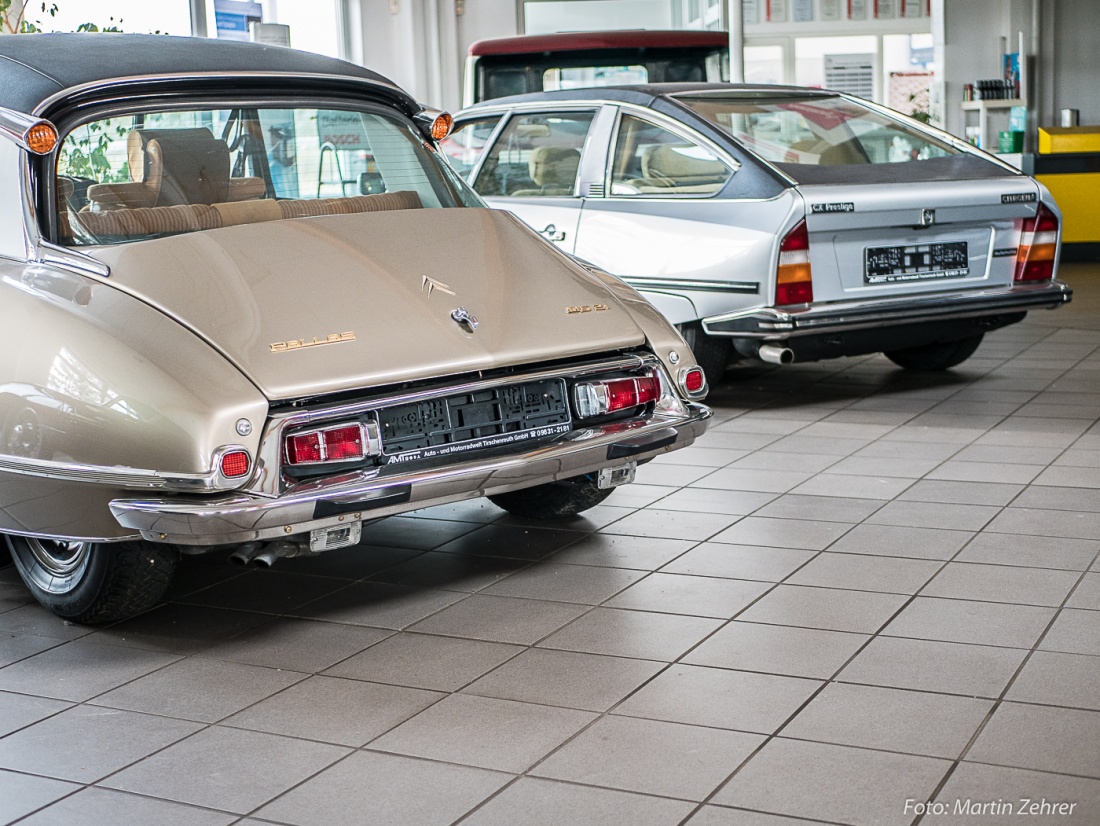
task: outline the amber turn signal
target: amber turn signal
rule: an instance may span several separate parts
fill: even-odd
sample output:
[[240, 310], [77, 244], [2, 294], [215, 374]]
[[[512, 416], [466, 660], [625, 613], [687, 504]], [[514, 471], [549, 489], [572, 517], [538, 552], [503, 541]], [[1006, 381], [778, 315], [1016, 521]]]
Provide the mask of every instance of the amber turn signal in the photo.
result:
[[452, 131], [454, 121], [452, 116], [448, 112], [443, 112], [438, 115], [431, 124], [431, 135], [434, 140], [439, 141], [447, 137]]
[[31, 152], [42, 155], [47, 154], [55, 148], [58, 142], [58, 133], [53, 125], [43, 120], [31, 126], [24, 135], [24, 143]]

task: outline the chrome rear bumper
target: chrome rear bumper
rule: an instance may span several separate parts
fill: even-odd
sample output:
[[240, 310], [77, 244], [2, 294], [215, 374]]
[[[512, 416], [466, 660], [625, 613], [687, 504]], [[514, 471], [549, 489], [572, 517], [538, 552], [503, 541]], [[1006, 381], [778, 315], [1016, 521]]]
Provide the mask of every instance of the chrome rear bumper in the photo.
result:
[[379, 468], [298, 484], [277, 497], [241, 493], [212, 497], [168, 496], [112, 500], [111, 512], [122, 527], [137, 531], [147, 540], [185, 545], [220, 545], [275, 539], [322, 528], [331, 528], [355, 520], [368, 520], [425, 507], [510, 491], [589, 473], [688, 446], [705, 431], [712, 411], [699, 403], [681, 402], [682, 414], [659, 410], [650, 417], [577, 430], [518, 454], [479, 459], [432, 468], [384, 475]]
[[857, 300], [814, 305], [783, 310], [769, 307], [751, 309], [703, 319], [702, 324], [707, 334], [772, 341], [783, 341], [804, 336], [962, 319], [1056, 307], [1071, 300], [1072, 292], [1063, 282], [1051, 281], [995, 289], [914, 295], [893, 299]]

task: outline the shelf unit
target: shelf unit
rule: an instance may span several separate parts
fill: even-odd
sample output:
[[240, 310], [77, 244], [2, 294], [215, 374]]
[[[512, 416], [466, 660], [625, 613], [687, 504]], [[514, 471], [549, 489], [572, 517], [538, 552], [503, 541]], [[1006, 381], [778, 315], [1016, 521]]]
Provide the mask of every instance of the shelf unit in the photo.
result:
[[961, 107], [964, 112], [978, 111], [979, 148], [993, 152], [997, 151], [996, 141], [990, 141], [989, 126], [989, 111], [1006, 111], [1015, 106], [1027, 106], [1027, 99], [1017, 98], [1010, 99], [987, 99], [961, 102]]

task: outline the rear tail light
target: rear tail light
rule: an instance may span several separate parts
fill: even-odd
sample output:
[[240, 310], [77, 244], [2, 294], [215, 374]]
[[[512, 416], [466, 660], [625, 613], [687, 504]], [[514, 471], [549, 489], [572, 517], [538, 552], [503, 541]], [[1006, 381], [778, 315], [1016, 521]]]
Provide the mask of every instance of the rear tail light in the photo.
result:
[[334, 462], [343, 462], [361, 459], [370, 454], [370, 444], [366, 429], [361, 423], [353, 423], [287, 435], [284, 442], [286, 462], [290, 465], [301, 465]]
[[220, 463], [220, 469], [223, 476], [227, 478], [236, 478], [241, 477], [247, 474], [250, 468], [250, 457], [247, 452], [238, 450], [224, 453], [221, 458]]
[[685, 392], [691, 396], [696, 396], [702, 393], [705, 389], [706, 385], [704, 372], [700, 367], [696, 366], [686, 370], [681, 377], [681, 384]]
[[587, 418], [608, 414], [641, 406], [657, 400], [661, 394], [660, 381], [654, 372], [638, 377], [620, 378], [591, 382], [580, 383], [574, 386], [574, 401], [578, 418]]
[[813, 291], [811, 269], [809, 254], [809, 237], [806, 223], [804, 219], [786, 235], [781, 243], [777, 271], [776, 305], [787, 305], [813, 302]]
[[1059, 225], [1056, 215], [1045, 205], [1039, 204], [1035, 217], [1023, 219], [1018, 247], [1014, 280], [1018, 282], [1051, 280], [1054, 275], [1054, 267]]

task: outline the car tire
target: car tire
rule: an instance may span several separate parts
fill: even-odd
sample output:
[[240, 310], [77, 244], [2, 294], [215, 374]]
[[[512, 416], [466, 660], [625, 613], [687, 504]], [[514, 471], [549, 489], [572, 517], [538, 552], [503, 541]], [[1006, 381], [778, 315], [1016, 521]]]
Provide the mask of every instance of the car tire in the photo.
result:
[[80, 624], [99, 624], [126, 619], [148, 610], [158, 603], [168, 586], [178, 561], [178, 553], [173, 547], [142, 541], [131, 541], [115, 543], [65, 542], [8, 535], [7, 541], [15, 566], [35, 598], [45, 607], [60, 617]]
[[697, 324], [680, 325], [678, 329], [691, 349], [696, 361], [703, 370], [708, 385], [713, 386], [721, 381], [729, 365], [733, 352], [730, 339], [710, 336]]
[[883, 352], [885, 356], [896, 364], [908, 370], [923, 372], [942, 371], [961, 364], [975, 352], [983, 340], [983, 333], [957, 340], [935, 343], [907, 349]]
[[554, 519], [574, 516], [599, 504], [613, 492], [614, 488], [598, 488], [596, 473], [490, 496], [489, 500], [499, 507], [514, 515], [536, 519]]

